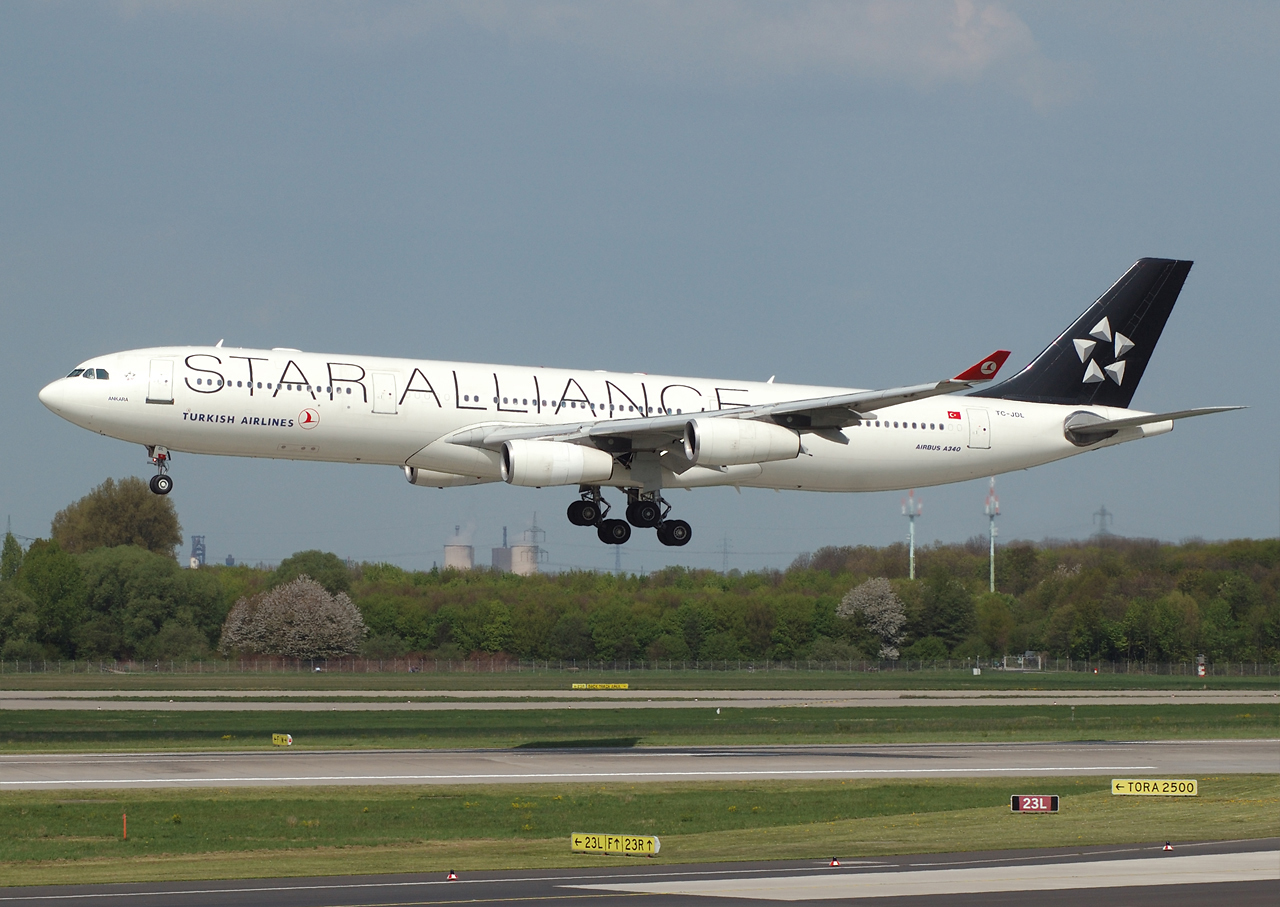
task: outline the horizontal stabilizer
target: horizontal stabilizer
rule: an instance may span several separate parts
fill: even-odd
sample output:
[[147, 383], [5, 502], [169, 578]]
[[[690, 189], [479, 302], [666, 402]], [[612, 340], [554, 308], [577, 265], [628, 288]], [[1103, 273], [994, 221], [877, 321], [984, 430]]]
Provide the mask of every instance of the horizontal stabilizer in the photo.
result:
[[1086, 437], [1108, 435], [1122, 429], [1216, 413], [1237, 410], [1247, 408], [1242, 406], [1220, 406], [1216, 407], [1205, 407], [1158, 414], [1147, 414], [1125, 418], [1108, 420], [1087, 412], [1076, 413], [1067, 418], [1064, 428], [1071, 435]]

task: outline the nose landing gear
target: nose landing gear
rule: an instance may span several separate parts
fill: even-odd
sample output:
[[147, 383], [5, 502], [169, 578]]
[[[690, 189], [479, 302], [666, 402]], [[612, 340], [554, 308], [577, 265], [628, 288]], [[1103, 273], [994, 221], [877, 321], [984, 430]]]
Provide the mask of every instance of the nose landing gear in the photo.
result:
[[157, 472], [149, 481], [149, 487], [152, 492], [158, 495], [167, 495], [172, 491], [174, 484], [173, 480], [168, 474], [168, 465], [171, 455], [167, 449], [161, 446], [148, 446], [149, 462], [156, 466]]

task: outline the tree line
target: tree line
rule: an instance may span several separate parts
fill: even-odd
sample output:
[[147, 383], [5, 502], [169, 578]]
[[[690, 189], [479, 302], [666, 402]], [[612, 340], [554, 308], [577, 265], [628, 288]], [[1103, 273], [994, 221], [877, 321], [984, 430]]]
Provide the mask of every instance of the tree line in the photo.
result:
[[[388, 564], [348, 565], [333, 553], [300, 551], [273, 570], [217, 566], [182, 570], [173, 554], [182, 532], [168, 499], [153, 497], [137, 479], [104, 485], [54, 518], [51, 537], [24, 548], [7, 535], [0, 560], [0, 658], [197, 658], [218, 651], [300, 651], [298, 639], [324, 639], [327, 655], [353, 650], [374, 658], [421, 653], [454, 660], [482, 652], [524, 658], [674, 661], [755, 659], [964, 658], [1036, 651], [1059, 657], [1185, 662], [1202, 653], [1212, 661], [1280, 661], [1280, 539], [1167, 543], [1109, 537], [1080, 542], [1012, 543], [997, 550], [997, 593], [988, 592], [986, 539], [916, 549], [922, 579], [907, 580], [905, 545], [822, 548], [782, 569], [724, 573], [675, 567], [640, 576], [585, 572], [519, 577], [485, 569], [410, 571]], [[264, 643], [257, 626], [285, 626], [293, 641]], [[275, 601], [291, 609], [282, 619], [260, 617]], [[317, 629], [299, 637], [299, 614], [312, 614]], [[304, 575], [314, 582], [284, 589]]]

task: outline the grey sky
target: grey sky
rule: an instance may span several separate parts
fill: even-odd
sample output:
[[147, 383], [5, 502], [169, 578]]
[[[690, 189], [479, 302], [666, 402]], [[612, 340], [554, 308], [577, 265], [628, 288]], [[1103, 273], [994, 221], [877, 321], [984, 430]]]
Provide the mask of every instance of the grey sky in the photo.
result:
[[[1190, 257], [1197, 262], [1133, 404], [1150, 410], [1243, 402], [1251, 410], [1182, 423], [1173, 434], [999, 479], [1002, 539], [1085, 536], [1104, 502], [1119, 533], [1173, 539], [1275, 535], [1280, 514], [1280, 431], [1277, 288], [1280, 254], [1280, 7], [1275, 4], [759, 3], [58, 3], [0, 5], [0, 364], [0, 503], [21, 535], [46, 535], [52, 514], [109, 476], [150, 474], [141, 449], [91, 434], [53, 417], [35, 398], [42, 385], [92, 354], [169, 343], [207, 343], [722, 376], [870, 387], [941, 378], [1001, 345], [1020, 368], [1139, 256]], [[614, 553], [563, 519], [570, 490], [412, 488], [395, 469], [178, 456], [175, 498], [186, 533], [205, 533], [212, 557], [275, 560], [305, 547], [429, 568], [457, 523], [484, 548], [525, 527], [536, 509], [554, 564], [611, 568]], [[726, 535], [735, 567], [785, 566], [796, 553], [826, 544], [885, 543], [905, 536], [898, 494], [842, 496], [711, 489], [673, 495], [696, 535], [688, 549], [668, 550], [642, 532], [623, 550], [625, 567], [719, 566]], [[920, 538], [954, 541], [985, 531], [985, 481], [925, 490]]]

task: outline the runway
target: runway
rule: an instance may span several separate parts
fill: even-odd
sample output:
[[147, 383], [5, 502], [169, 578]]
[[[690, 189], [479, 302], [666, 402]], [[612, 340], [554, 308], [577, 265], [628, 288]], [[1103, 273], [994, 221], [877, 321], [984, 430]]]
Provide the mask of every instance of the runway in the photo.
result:
[[1159, 844], [1034, 851], [1014, 851], [852, 859], [832, 868], [827, 860], [660, 866], [641, 863], [620, 867], [462, 874], [458, 881], [446, 881], [441, 873], [410, 875], [0, 889], [0, 904], [58, 907], [125, 904], [146, 907], [244, 907], [268, 903], [274, 907], [399, 907], [454, 904], [499, 905], [535, 901], [593, 906], [624, 901], [642, 907], [714, 907], [770, 901], [848, 902], [866, 900], [887, 905], [947, 907], [1024, 907], [1030, 891], [1038, 907], [1068, 907], [1086, 901], [1093, 907], [1162, 907], [1224, 903], [1237, 907], [1272, 907], [1280, 898], [1280, 839], [1177, 845], [1173, 853], [1163, 853]]
[[1198, 691], [1114, 690], [1082, 691], [1027, 690], [1009, 691], [789, 690], [648, 690], [425, 691], [421, 690], [362, 691], [231, 691], [210, 689], [159, 691], [0, 691], [0, 710], [203, 711], [363, 711], [526, 710], [652, 708], [894, 707], [1159, 705], [1216, 704], [1258, 705], [1280, 703], [1280, 691]]
[[803, 746], [580, 748], [564, 749], [311, 751], [280, 750], [234, 753], [84, 754], [7, 755], [0, 758], [0, 790], [237, 786], [522, 784], [566, 782], [629, 782], [800, 779], [900, 778], [1143, 774], [1194, 777], [1211, 774], [1280, 772], [1280, 740], [1267, 740]]

